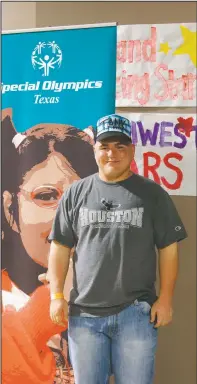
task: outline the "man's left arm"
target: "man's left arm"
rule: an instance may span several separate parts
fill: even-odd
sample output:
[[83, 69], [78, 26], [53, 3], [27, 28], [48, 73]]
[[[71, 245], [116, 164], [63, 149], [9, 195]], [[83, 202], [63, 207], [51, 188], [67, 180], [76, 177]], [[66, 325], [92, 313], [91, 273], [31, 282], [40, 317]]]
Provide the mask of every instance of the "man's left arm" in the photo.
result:
[[178, 272], [178, 246], [177, 242], [176, 242], [166, 247], [158, 250], [159, 254], [159, 264], [160, 286], [160, 291], [159, 296], [157, 300], [153, 305], [151, 311], [151, 322], [155, 322], [155, 329], [161, 326], [168, 325], [172, 320], [172, 314], [173, 312], [172, 307], [173, 295], [176, 281]]
[[154, 208], [154, 236], [155, 242], [159, 255], [160, 290], [159, 296], [157, 300], [153, 305], [151, 311], [151, 322], [154, 322], [156, 328], [170, 323], [172, 319], [172, 302], [175, 285], [177, 277], [178, 267], [178, 243], [187, 237], [187, 233], [175, 206], [169, 194], [160, 187], [158, 187], [158, 194]]

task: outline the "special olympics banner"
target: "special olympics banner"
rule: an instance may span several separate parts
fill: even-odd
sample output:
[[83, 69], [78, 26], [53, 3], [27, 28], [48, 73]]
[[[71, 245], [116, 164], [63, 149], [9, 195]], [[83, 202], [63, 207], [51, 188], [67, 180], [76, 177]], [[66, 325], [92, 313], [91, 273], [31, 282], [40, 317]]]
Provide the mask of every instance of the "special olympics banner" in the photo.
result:
[[18, 131], [23, 131], [40, 122], [62, 123], [71, 124], [83, 129], [90, 125], [95, 125], [97, 119], [104, 114], [114, 111], [114, 105], [115, 85], [114, 80], [116, 68], [114, 60], [116, 56], [116, 26], [90, 27], [88, 28], [65, 29], [23, 33], [8, 34], [2, 35], [2, 104], [3, 108], [12, 107], [14, 122]]
[[183, 23], [181, 24], [132, 25], [122, 25], [118, 27], [117, 60], [117, 84], [116, 107], [136, 106], [151, 107], [162, 106], [160, 107], [191, 106], [196, 106], [196, 83], [197, 75], [196, 70], [197, 66], [196, 55], [196, 23]]
[[[67, 330], [53, 324], [49, 316], [49, 305], [50, 301], [48, 284], [39, 281], [37, 277], [47, 271], [49, 248], [48, 238], [57, 206], [62, 195], [72, 182], [97, 172], [92, 146], [93, 142], [86, 132], [87, 126], [95, 126], [97, 118], [115, 112], [116, 54], [117, 41], [115, 24], [62, 28], [52, 28], [48, 30], [24, 31], [2, 34], [2, 112], [1, 121], [2, 157], [2, 292], [3, 299], [2, 334], [2, 371], [3, 383], [19, 384], [33, 384], [74, 383], [74, 379], [67, 342]], [[72, 283], [72, 266], [70, 266], [66, 282], [65, 293], [67, 299]]]
[[124, 116], [130, 119], [132, 131], [132, 140], [136, 147], [135, 162], [136, 160], [136, 172], [155, 181], [159, 184], [171, 195], [177, 195], [196, 196], [196, 158], [197, 134], [196, 115], [186, 114], [156, 114], [150, 113], [144, 114], [128, 113], [124, 113]]

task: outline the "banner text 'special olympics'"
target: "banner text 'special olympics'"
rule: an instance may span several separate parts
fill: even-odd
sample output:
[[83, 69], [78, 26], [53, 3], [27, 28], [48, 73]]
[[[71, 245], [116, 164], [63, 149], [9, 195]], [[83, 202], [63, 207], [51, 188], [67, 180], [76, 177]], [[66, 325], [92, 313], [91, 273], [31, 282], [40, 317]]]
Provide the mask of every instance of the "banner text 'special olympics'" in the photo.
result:
[[60, 92], [64, 90], [72, 90], [77, 91], [85, 89], [98, 89], [102, 88], [103, 84], [103, 81], [97, 80], [91, 80], [87, 79], [83, 81], [73, 82], [66, 82], [46, 81], [42, 82], [38, 81], [35, 83], [26, 82], [21, 84], [7, 84], [1, 83], [1, 89], [3, 95], [7, 92], [36, 91], [40, 90], [49, 91]]

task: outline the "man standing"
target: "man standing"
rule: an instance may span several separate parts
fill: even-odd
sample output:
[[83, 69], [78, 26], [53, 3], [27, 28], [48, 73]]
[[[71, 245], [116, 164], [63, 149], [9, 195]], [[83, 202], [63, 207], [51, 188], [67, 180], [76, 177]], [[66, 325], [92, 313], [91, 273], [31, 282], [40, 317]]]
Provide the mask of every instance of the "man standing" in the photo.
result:
[[[131, 172], [130, 165], [134, 157], [134, 147], [131, 140], [130, 121], [118, 115], [110, 115], [98, 120], [95, 136], [95, 158], [99, 169], [99, 173], [73, 183], [64, 194], [58, 208], [50, 236], [51, 246], [49, 260], [49, 274], [51, 294], [50, 316], [53, 322], [60, 325], [64, 323], [68, 315], [68, 305], [64, 298], [63, 291], [70, 258], [70, 249], [75, 248], [73, 259], [74, 280], [69, 303], [69, 346], [76, 384], [107, 384], [111, 372], [114, 373], [116, 384], [151, 384], [153, 380], [158, 327], [168, 324], [172, 318], [172, 298], [177, 275], [178, 259], [177, 243], [186, 237], [186, 232], [180, 218], [170, 197], [159, 185], [150, 180]], [[159, 298], [155, 294], [156, 265], [156, 247], [159, 253], [160, 287]]]

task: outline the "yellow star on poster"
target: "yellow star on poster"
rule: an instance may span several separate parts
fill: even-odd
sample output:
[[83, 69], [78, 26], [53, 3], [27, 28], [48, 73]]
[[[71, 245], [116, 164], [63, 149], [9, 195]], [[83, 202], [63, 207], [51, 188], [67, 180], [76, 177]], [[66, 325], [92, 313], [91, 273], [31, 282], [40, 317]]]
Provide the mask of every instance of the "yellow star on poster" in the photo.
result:
[[159, 52], [164, 52], [166, 54], [170, 51], [168, 50], [172, 50], [171, 49], [169, 46], [168, 42], [164, 43], [162, 43], [160, 44], [160, 48]]
[[187, 27], [183, 26], [180, 26], [182, 35], [184, 40], [183, 44], [181, 45], [174, 51], [173, 55], [178, 55], [187, 54], [189, 55], [191, 60], [196, 67], [197, 67], [196, 52], [196, 36], [197, 32], [190, 31]]

